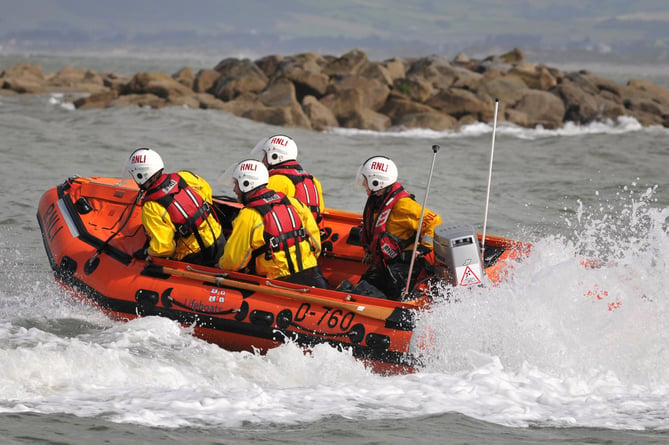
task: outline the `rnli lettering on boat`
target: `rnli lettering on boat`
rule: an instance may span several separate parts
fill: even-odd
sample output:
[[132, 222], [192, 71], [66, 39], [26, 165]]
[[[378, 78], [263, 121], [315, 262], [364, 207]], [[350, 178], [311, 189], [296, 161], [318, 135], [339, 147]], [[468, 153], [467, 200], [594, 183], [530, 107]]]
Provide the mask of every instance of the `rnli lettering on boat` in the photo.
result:
[[63, 227], [60, 217], [53, 203], [47, 209], [44, 214], [42, 218], [44, 222], [45, 228], [45, 232], [50, 242], [52, 242], [56, 235]]
[[280, 137], [274, 137], [270, 142], [271, 144], [275, 144], [285, 146], [288, 144], [288, 140], [285, 139]]
[[375, 161], [371, 163], [370, 169], [372, 170], [376, 170], [384, 172], [387, 172], [388, 170], [388, 164], [380, 162]]
[[253, 163], [244, 163], [240, 165], [239, 170], [242, 171], [256, 171], [257, 169], [257, 165]]
[[131, 159], [131, 164], [138, 164], [138, 163], [142, 164], [146, 162], [146, 155], [140, 155], [133, 155]]

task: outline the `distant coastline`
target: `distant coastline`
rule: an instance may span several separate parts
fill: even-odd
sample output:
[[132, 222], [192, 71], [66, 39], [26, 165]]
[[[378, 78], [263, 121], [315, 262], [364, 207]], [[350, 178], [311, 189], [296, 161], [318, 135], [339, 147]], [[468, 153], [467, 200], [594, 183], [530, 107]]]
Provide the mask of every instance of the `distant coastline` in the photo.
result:
[[[0, 46], [0, 71], [22, 61], [39, 65], [47, 72], [56, 72], [68, 65], [85, 68], [100, 72], [115, 72], [120, 74], [131, 75], [141, 71], [175, 72], [187, 65], [194, 70], [211, 68], [224, 58], [228, 57], [249, 58], [254, 61], [271, 53], [256, 50], [250, 51], [231, 51], [209, 50], [198, 48], [126, 48], [88, 48], [49, 50], [35, 48], [20, 50]], [[576, 71], [584, 69], [623, 84], [631, 78], [642, 78], [669, 88], [669, 53], [643, 53], [631, 52], [617, 53], [578, 49], [566, 50], [555, 50], [530, 48], [524, 51], [529, 62], [556, 67], [565, 71]], [[452, 59], [460, 52], [465, 52], [472, 58], [484, 58], [491, 54], [504, 53], [504, 48], [492, 47], [491, 48], [445, 52], [417, 52], [412, 57], [425, 57], [436, 54]], [[401, 58], [399, 54], [384, 51], [366, 50], [370, 60], [380, 61], [394, 57]], [[340, 52], [326, 52], [340, 57], [347, 52], [350, 48]], [[297, 53], [293, 52], [275, 54], [286, 56]]]

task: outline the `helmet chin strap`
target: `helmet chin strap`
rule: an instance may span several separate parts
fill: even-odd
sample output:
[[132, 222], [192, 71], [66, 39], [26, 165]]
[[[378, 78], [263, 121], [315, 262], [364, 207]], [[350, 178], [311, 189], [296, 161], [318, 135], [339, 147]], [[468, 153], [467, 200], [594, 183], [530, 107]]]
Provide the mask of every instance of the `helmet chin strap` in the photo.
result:
[[393, 184], [378, 190], [375, 192], [372, 193], [378, 196], [382, 197], [386, 195], [390, 192], [391, 187], [394, 183]]
[[242, 204], [246, 204], [249, 202], [249, 198], [256, 194], [259, 190], [267, 186], [267, 184], [263, 184], [253, 189], [246, 192], [241, 192], [241, 202]]
[[163, 170], [161, 169], [148, 179], [145, 183], [140, 186], [140, 190], [146, 191], [147, 190], [153, 185], [162, 174]]
[[254, 194], [257, 189], [256, 189], [251, 190], [246, 192], [240, 191], [239, 198], [240, 202], [245, 205], [249, 202], [249, 198]]

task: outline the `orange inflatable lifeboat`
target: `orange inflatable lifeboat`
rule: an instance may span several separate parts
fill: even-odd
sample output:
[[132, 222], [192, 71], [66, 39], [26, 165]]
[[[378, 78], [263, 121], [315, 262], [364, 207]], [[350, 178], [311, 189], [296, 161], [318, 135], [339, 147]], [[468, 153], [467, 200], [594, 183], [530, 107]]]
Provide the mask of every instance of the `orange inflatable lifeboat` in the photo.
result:
[[[484, 260], [463, 259], [452, 246], [469, 244], [472, 249], [479, 249], [480, 235], [459, 236], [462, 226], [453, 227], [445, 236], [435, 236], [435, 276], [427, 277], [410, 292], [408, 301], [395, 301], [333, 290], [318, 289], [236, 272], [232, 272], [163, 259], [148, 261], [133, 258], [133, 253], [145, 245], [146, 237], [141, 222], [137, 188], [133, 181], [102, 177], [75, 177], [47, 191], [40, 200], [37, 215], [47, 255], [57, 281], [80, 298], [97, 306], [114, 319], [127, 320], [140, 316], [163, 316], [192, 327], [196, 336], [232, 351], [266, 351], [291, 340], [305, 348], [322, 343], [345, 349], [379, 373], [408, 373], [420, 365], [420, 355], [411, 349], [415, 313], [430, 304], [427, 282], [437, 279], [450, 281], [454, 285], [481, 284], [483, 269], [492, 283], [501, 279], [508, 262], [526, 253], [529, 244], [498, 237], [486, 237]], [[361, 223], [360, 214], [326, 208], [321, 226], [323, 252], [319, 260], [324, 276], [334, 288], [345, 279], [355, 284], [367, 267], [362, 262], [364, 252], [356, 235]], [[227, 198], [216, 198], [214, 204], [224, 229], [228, 231], [240, 205]]]

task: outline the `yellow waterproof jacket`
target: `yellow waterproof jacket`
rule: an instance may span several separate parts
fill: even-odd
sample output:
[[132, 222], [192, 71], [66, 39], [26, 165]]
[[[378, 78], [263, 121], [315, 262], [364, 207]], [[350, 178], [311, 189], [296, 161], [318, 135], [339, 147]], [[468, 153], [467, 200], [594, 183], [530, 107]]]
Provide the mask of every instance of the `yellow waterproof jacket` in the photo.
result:
[[[405, 250], [409, 250], [413, 249], [413, 243], [418, 226], [422, 209], [422, 205], [417, 202], [413, 199], [408, 197], [403, 197], [393, 207], [386, 224], [387, 231], [401, 240], [406, 240], [411, 239], [412, 243]], [[421, 228], [421, 240], [420, 244], [432, 249], [435, 228], [442, 223], [441, 217], [426, 207]]]
[[[267, 188], [285, 194], [286, 196], [293, 197], [295, 196], [295, 185], [289, 177], [282, 174], [274, 174], [269, 177]], [[319, 199], [319, 209], [322, 214], [325, 207], [323, 197], [321, 182], [316, 178], [312, 176], [312, 179], [317, 190]]]
[[[262, 215], [254, 208], [244, 207], [239, 213], [232, 223], [232, 232], [228, 238], [224, 253], [219, 261], [219, 267], [227, 270], [240, 271], [248, 268], [254, 250], [265, 246], [264, 231], [264, 223]], [[299, 242], [303, 268], [307, 269], [317, 266], [317, 258], [320, 254], [321, 248], [319, 230], [314, 218], [309, 208], [293, 197], [287, 198], [297, 211], [309, 238]], [[272, 253], [272, 258], [268, 260], [262, 254], [256, 257], [255, 271], [257, 275], [263, 276], [272, 279], [288, 276], [290, 272], [285, 252], [280, 250]], [[290, 246], [289, 251], [294, 264], [296, 256], [296, 246]]]
[[[180, 260], [189, 254], [200, 251], [200, 246], [193, 233], [187, 237], [175, 239], [176, 228], [171, 219], [165, 207], [154, 201], [148, 201], [143, 204], [141, 217], [143, 225], [150, 239], [148, 251], [149, 256], [165, 257]], [[178, 173], [207, 203], [212, 204], [212, 189], [206, 180], [199, 176], [187, 171], [179, 171]], [[221, 226], [212, 213], [199, 227], [199, 233], [206, 247], [212, 245], [221, 233]]]

